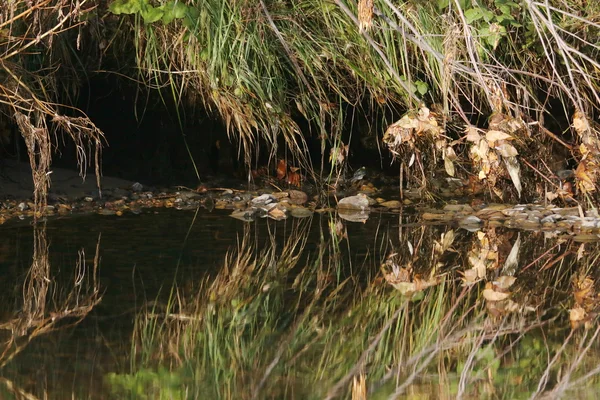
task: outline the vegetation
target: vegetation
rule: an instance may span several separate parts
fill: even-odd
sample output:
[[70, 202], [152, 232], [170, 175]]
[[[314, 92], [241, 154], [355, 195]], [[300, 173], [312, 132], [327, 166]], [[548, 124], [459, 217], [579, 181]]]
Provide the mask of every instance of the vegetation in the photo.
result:
[[[464, 182], [466, 194], [488, 193], [499, 199], [579, 199], [592, 206], [596, 189], [599, 148], [597, 124], [599, 81], [598, 42], [600, 6], [594, 2], [479, 1], [449, 0], [395, 4], [388, 0], [333, 1], [315, 0], [306, 1], [116, 0], [110, 2], [82, 1], [49, 0], [30, 6], [28, 1], [3, 1], [0, 29], [0, 75], [2, 114], [17, 123], [30, 151], [37, 195], [41, 200], [47, 189], [52, 142], [50, 132], [67, 132], [77, 143], [82, 167], [88, 162], [88, 143], [98, 150], [103, 137], [90, 120], [70, 109], [55, 104], [73, 99], [84, 76], [103, 61], [151, 88], [164, 88], [181, 107], [202, 107], [222, 119], [250, 163], [253, 152], [266, 152], [274, 159], [291, 149], [292, 161], [319, 182], [342, 169], [347, 161], [347, 147], [370, 135], [381, 141], [385, 126], [390, 126], [383, 140], [395, 156], [399, 156], [400, 173], [408, 183], [435, 192], [426, 182], [443, 165], [447, 174]], [[307, 144], [307, 139], [319, 141], [320, 160], [312, 159]], [[358, 114], [366, 123], [348, 133]], [[574, 182], [566, 182], [564, 170], [574, 172]]]

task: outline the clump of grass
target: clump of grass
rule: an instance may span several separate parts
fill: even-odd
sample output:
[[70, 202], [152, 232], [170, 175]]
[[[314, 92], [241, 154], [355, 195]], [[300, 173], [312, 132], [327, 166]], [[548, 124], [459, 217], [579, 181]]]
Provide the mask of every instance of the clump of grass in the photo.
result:
[[[547, 146], [558, 143], [557, 153], [574, 148], [545, 126], [545, 118], [556, 113], [549, 106], [556, 99], [564, 105], [564, 118], [571, 118], [578, 109], [590, 120], [597, 110], [599, 82], [595, 74], [598, 45], [587, 39], [597, 34], [598, 25], [594, 22], [600, 11], [597, 5], [492, 1], [403, 2], [400, 6], [388, 0], [352, 2], [309, 0], [270, 3], [239, 0], [228, 2], [193, 0], [177, 3], [158, 1], [132, 9], [129, 0], [118, 0], [111, 6], [114, 13], [129, 14], [135, 36], [137, 64], [143, 77], [153, 86], [171, 85], [177, 99], [188, 98], [220, 116], [226, 123], [230, 135], [237, 137], [248, 161], [264, 142], [273, 157], [283, 143], [307, 170], [311, 170], [317, 160], [309, 160], [305, 140], [306, 132], [301, 132], [297, 121], [306, 120], [311, 131], [321, 142], [321, 166], [328, 156], [330, 148], [342, 148], [343, 127], [358, 109], [371, 116], [380, 116], [386, 125], [403, 112], [416, 109], [422, 104], [439, 104], [441, 126], [454, 144], [462, 144], [463, 127], [475, 124], [481, 126], [490, 115], [498, 113], [524, 122], [526, 128], [515, 138], [523, 143], [521, 157], [529, 158], [538, 151], [531, 136]], [[456, 156], [464, 166], [468, 161], [469, 146], [456, 146]], [[434, 172], [437, 159], [434, 153], [426, 173]], [[431, 145], [425, 142], [418, 145], [418, 153], [426, 153]], [[179, 14], [171, 19], [170, 7], [177, 7]], [[579, 162], [586, 155], [575, 155]], [[340, 167], [332, 162], [332, 170]]]

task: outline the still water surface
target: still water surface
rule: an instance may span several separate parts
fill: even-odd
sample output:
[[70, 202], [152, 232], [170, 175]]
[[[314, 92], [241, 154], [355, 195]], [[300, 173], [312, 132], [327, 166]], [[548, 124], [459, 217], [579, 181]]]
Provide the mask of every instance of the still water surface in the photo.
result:
[[[13, 222], [0, 227], [0, 333], [2, 342], [0, 398], [335, 398], [421, 398], [516, 398], [572, 396], [592, 399], [600, 387], [596, 375], [598, 367], [596, 270], [599, 253], [597, 244], [575, 242], [567, 236], [538, 232], [520, 232], [498, 228], [472, 232], [448, 226], [419, 225], [419, 215], [373, 214], [366, 223], [351, 223], [324, 213], [302, 220], [242, 222], [229, 217], [227, 211], [193, 212], [162, 210], [118, 217], [82, 216], [51, 220], [36, 228], [25, 222]], [[256, 261], [253, 268], [241, 268], [244, 253]], [[156, 322], [167, 329], [149, 332]]]

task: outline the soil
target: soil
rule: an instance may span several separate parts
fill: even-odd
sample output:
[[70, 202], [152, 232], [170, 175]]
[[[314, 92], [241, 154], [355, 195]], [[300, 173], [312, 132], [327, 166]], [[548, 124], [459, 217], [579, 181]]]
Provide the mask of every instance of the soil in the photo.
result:
[[[80, 199], [86, 197], [98, 197], [99, 192], [96, 183], [96, 177], [92, 168], [88, 168], [85, 179], [79, 175], [79, 171], [62, 168], [51, 168], [51, 186], [49, 190], [49, 202], [51, 202], [53, 197], [60, 197], [72, 200]], [[31, 169], [28, 163], [16, 161], [18, 160], [3, 160], [0, 169], [0, 200], [16, 200], [27, 201], [33, 199], [33, 187]], [[103, 176], [101, 179], [102, 190], [126, 189], [130, 189], [135, 182], [117, 178]]]

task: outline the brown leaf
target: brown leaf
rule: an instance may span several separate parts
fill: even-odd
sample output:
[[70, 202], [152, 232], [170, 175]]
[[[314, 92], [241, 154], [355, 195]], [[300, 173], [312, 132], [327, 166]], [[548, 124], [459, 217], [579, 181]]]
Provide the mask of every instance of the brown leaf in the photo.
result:
[[296, 171], [292, 171], [290, 168], [290, 171], [287, 176], [287, 183], [294, 186], [298, 187], [300, 186], [301, 178], [301, 174]]
[[287, 165], [284, 159], [280, 159], [278, 162], [276, 170], [276, 175], [277, 179], [282, 180], [286, 177], [287, 171]]

